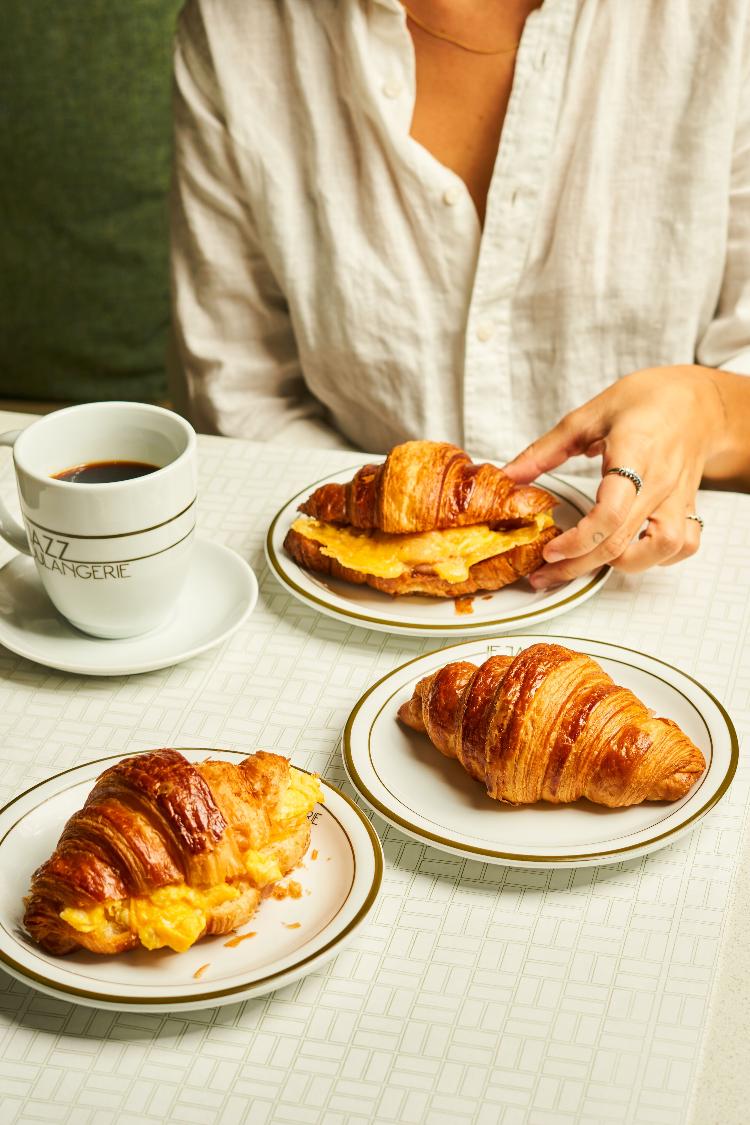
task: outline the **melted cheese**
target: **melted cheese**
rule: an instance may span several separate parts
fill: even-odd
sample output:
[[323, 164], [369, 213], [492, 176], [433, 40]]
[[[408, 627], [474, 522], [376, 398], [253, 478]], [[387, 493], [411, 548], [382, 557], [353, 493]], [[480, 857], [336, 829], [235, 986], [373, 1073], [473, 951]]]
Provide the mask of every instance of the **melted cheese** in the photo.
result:
[[[232, 883], [223, 882], [214, 886], [195, 889], [183, 883], [160, 887], [147, 896], [110, 901], [86, 910], [69, 908], [62, 911], [60, 917], [78, 932], [89, 933], [112, 927], [133, 932], [147, 949], [154, 949], [166, 946], [178, 952], [186, 951], [205, 931], [208, 914], [216, 907], [239, 898], [243, 889]], [[291, 833], [324, 797], [317, 778], [291, 767], [289, 787], [277, 807], [272, 826], [272, 836], [276, 841]], [[283, 878], [276, 847], [270, 843], [261, 849], [245, 851], [242, 858], [253, 885], [260, 889]]]
[[382, 578], [396, 578], [416, 567], [427, 567], [442, 579], [453, 584], [467, 581], [471, 567], [479, 562], [535, 540], [543, 529], [554, 524], [552, 515], [546, 512], [536, 516], [532, 524], [511, 530], [493, 530], [486, 524], [411, 534], [392, 534], [336, 526], [312, 519], [298, 518], [291, 527], [300, 534], [320, 544], [322, 553], [337, 560], [342, 566]]

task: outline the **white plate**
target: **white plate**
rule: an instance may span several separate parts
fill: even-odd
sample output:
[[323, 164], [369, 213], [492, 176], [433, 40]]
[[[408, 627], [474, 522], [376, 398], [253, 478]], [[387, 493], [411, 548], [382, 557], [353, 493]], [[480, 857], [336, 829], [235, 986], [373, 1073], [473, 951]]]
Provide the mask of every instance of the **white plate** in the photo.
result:
[[[475, 595], [471, 602], [472, 614], [458, 615], [454, 599], [413, 596], [392, 597], [366, 586], [359, 586], [304, 570], [285, 553], [283, 543], [289, 527], [299, 515], [298, 506], [317, 487], [325, 483], [349, 481], [360, 466], [353, 467], [312, 483], [288, 501], [275, 517], [266, 536], [266, 557], [272, 572], [288, 592], [320, 612], [343, 622], [394, 634], [446, 636], [456, 637], [507, 632], [548, 620], [575, 607], [598, 592], [610, 573], [610, 567], [604, 567], [594, 574], [581, 577], [551, 591], [536, 591], [523, 579], [493, 593]], [[575, 487], [549, 474], [543, 474], [536, 483], [556, 496], [559, 506], [554, 510], [555, 521], [562, 531], [572, 527], [592, 508], [593, 501]]]
[[227, 639], [242, 625], [257, 603], [258, 589], [255, 575], [245, 560], [224, 545], [198, 539], [195, 544], [189, 571], [173, 617], [167, 624], [144, 636], [120, 640], [95, 638], [79, 631], [58, 613], [44, 592], [33, 559], [20, 555], [0, 569], [0, 644], [19, 655], [46, 666], [74, 673], [98, 676], [110, 676], [140, 673], [170, 666], [193, 657]]
[[[336, 953], [366, 917], [376, 898], [382, 877], [382, 851], [377, 837], [363, 813], [343, 794], [321, 781], [326, 803], [312, 813], [312, 841], [303, 866], [291, 875], [305, 890], [300, 899], [264, 900], [253, 918], [238, 933], [255, 932], [255, 936], [232, 948], [226, 947], [227, 935], [203, 939], [184, 953], [138, 950], [108, 958], [81, 951], [59, 958], [44, 953], [22, 932], [23, 897], [28, 891], [31, 874], [52, 853], [67, 818], [82, 806], [98, 774], [125, 754], [70, 769], [26, 791], [0, 810], [0, 965], [15, 978], [47, 994], [95, 1008], [165, 1012], [200, 1009], [238, 1002], [283, 986], [317, 968]], [[241, 752], [180, 749], [192, 762], [211, 756], [232, 761], [244, 758]], [[208, 966], [198, 980], [193, 976], [204, 964]]]
[[[361, 697], [348, 719], [343, 738], [343, 758], [353, 786], [385, 819], [411, 836], [457, 855], [513, 866], [572, 867], [616, 862], [650, 852], [673, 842], [693, 826], [724, 795], [734, 775], [738, 758], [737, 736], [729, 716], [712, 694], [698, 682], [662, 661], [620, 646], [577, 638], [525, 635], [504, 640], [464, 642], [410, 661], [383, 678]], [[628, 688], [659, 715], [673, 719], [704, 753], [708, 769], [684, 799], [673, 803], [652, 802], [624, 809], [611, 809], [584, 801], [568, 805], [539, 804], [517, 808], [493, 801], [456, 761], [443, 757], [425, 736], [406, 727], [397, 720], [398, 707], [411, 697], [417, 681], [456, 659], [481, 663], [491, 654], [514, 654], [539, 641], [561, 644], [592, 656], [616, 682]]]

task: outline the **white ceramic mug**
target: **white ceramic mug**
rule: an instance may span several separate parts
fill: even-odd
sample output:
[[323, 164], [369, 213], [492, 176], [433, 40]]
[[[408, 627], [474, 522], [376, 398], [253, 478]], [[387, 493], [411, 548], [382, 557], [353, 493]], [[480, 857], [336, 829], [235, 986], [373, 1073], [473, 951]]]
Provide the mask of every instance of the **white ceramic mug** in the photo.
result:
[[[80, 630], [98, 637], [121, 638], [141, 635], [159, 626], [171, 617], [187, 573], [194, 535], [196, 507], [196, 433], [180, 415], [153, 405], [123, 402], [103, 402], [71, 406], [43, 417], [25, 429], [0, 434], [0, 445], [11, 446], [25, 531], [0, 501], [0, 534], [18, 550], [33, 556], [44, 588], [58, 611]], [[115, 461], [144, 462], [158, 467], [148, 475], [107, 483], [79, 483], [55, 479], [55, 475], [79, 465]]]

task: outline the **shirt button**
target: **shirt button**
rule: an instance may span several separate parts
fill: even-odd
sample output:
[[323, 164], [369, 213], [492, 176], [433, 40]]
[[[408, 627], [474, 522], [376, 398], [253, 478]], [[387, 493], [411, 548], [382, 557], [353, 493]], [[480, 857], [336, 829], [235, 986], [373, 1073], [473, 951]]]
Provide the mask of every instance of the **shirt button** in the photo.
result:
[[385, 82], [382, 87], [382, 91], [385, 96], [390, 99], [394, 99], [398, 97], [402, 90], [402, 85], [398, 80], [392, 79]]
[[486, 342], [490, 340], [494, 334], [495, 328], [493, 324], [489, 322], [482, 322], [477, 326], [476, 333], [477, 339], [481, 342]]
[[455, 185], [446, 189], [443, 194], [442, 199], [445, 205], [450, 206], [454, 206], [458, 201], [460, 197], [460, 188]]

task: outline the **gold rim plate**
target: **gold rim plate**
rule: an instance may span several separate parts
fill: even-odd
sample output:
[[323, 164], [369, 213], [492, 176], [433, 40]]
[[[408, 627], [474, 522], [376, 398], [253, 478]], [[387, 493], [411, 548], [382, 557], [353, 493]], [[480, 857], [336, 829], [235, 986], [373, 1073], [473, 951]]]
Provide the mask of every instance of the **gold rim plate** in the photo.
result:
[[[607, 566], [552, 591], [541, 593], [523, 583], [523, 597], [517, 597], [521, 588], [517, 583], [486, 596], [478, 595], [473, 599], [471, 616], [455, 614], [452, 599], [422, 598], [393, 598], [367, 587], [359, 587], [305, 572], [283, 551], [283, 542], [289, 527], [297, 516], [298, 505], [316, 488], [325, 483], [348, 481], [361, 465], [355, 466], [312, 482], [283, 505], [271, 522], [265, 539], [265, 554], [271, 572], [286, 591], [311, 608], [344, 623], [400, 635], [423, 635], [457, 637], [485, 635], [534, 626], [576, 607], [597, 593], [612, 572]], [[575, 486], [551, 474], [543, 474], [536, 483], [556, 495], [567, 514], [563, 527], [571, 526], [594, 506], [591, 498]], [[516, 605], [510, 608], [510, 598]]]
[[[314, 813], [312, 843], [303, 867], [289, 876], [306, 887], [302, 899], [264, 900], [255, 916], [240, 932], [256, 931], [271, 951], [263, 963], [258, 963], [258, 944], [251, 941], [226, 950], [226, 936], [202, 939], [184, 954], [138, 951], [107, 959], [82, 952], [60, 959], [40, 951], [21, 930], [22, 900], [34, 867], [53, 850], [64, 824], [51, 821], [65, 794], [86, 795], [103, 769], [129, 755], [119, 754], [70, 768], [29, 788], [0, 809], [0, 966], [19, 980], [47, 994], [86, 1005], [113, 1010], [165, 1011], [192, 1010], [242, 1001], [283, 986], [312, 971], [334, 956], [365, 920], [377, 898], [384, 870], [381, 844], [367, 817], [347, 796], [321, 779], [326, 800]], [[195, 762], [211, 755], [231, 760], [244, 758], [243, 752], [204, 748], [177, 748]], [[205, 975], [196, 979], [192, 973], [202, 964], [209, 964]], [[315, 863], [309, 861], [316, 844], [320, 852]], [[33, 828], [35, 838], [33, 843], [23, 834]], [[300, 925], [287, 919], [296, 915], [303, 919]], [[40, 854], [25, 859], [27, 848]], [[262, 925], [276, 928], [262, 935]]]
[[[638, 856], [668, 845], [691, 828], [726, 794], [738, 764], [738, 739], [727, 710], [702, 683], [662, 660], [623, 646], [581, 638], [518, 634], [511, 637], [461, 643], [409, 660], [379, 680], [358, 700], [347, 721], [342, 740], [343, 761], [354, 788], [383, 818], [409, 836], [456, 855], [505, 865], [529, 867], [570, 867], [611, 863]], [[478, 664], [493, 653], [513, 654], [539, 641], [566, 645], [599, 660], [616, 681], [630, 688], [659, 713], [677, 720], [705, 754], [708, 769], [682, 802], [652, 802], [629, 809], [607, 809], [582, 801], [568, 807], [541, 803], [520, 810], [492, 801], [455, 761], [442, 757], [425, 736], [402, 727], [396, 716], [399, 705], [411, 696], [415, 682], [453, 660], [472, 660]]]

